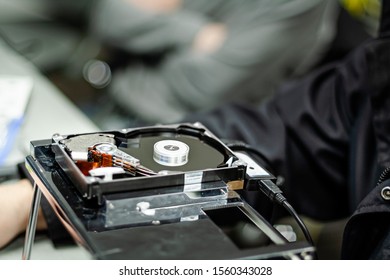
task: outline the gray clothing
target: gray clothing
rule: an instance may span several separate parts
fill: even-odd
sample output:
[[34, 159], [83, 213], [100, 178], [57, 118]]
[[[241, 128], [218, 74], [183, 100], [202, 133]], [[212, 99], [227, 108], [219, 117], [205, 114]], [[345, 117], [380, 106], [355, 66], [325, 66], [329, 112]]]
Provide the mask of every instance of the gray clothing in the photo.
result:
[[[101, 0], [91, 14], [91, 31], [104, 42], [133, 54], [143, 54], [167, 52], [161, 62], [155, 68], [141, 63], [131, 65], [115, 72], [109, 91], [115, 101], [129, 113], [144, 121], [159, 122], [172, 122], [178, 120], [189, 112], [207, 110], [233, 100], [237, 100], [256, 104], [272, 94], [276, 86], [284, 79], [305, 70], [314, 63], [332, 37], [335, 21], [336, 0], [248, 0], [244, 1], [228, 0], [184, 0], [180, 10], [170, 13], [159, 14], [143, 11], [121, 0]], [[226, 24], [228, 32], [225, 42], [216, 52], [207, 55], [194, 51], [191, 46], [194, 37], [203, 26], [212, 22]]]

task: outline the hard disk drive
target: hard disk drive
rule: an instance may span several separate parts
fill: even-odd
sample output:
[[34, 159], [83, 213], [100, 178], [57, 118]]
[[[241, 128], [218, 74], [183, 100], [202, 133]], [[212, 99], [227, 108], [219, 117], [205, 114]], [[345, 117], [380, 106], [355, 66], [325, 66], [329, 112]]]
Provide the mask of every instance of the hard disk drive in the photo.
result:
[[[103, 259], [171, 259], [292, 258], [308, 256], [315, 250], [307, 243], [290, 243], [261, 215], [247, 203], [241, 194], [253, 181], [274, 180], [272, 175], [244, 154], [234, 152], [200, 123], [185, 123], [183, 124], [154, 126], [93, 133], [66, 135], [56, 134], [50, 139], [31, 142], [31, 155], [26, 158], [26, 164], [36, 184], [36, 198], [43, 194], [67, 230], [78, 243], [88, 249], [94, 258]], [[38, 198], [33, 208], [30, 226], [30, 244], [34, 228], [34, 210], [39, 202]], [[248, 229], [259, 237], [254, 241], [247, 240]]]

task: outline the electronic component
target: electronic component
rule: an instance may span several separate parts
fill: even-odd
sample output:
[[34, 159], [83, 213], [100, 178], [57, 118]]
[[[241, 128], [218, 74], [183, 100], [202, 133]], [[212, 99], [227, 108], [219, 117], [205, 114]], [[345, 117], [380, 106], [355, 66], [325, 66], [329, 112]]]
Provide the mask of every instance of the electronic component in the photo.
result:
[[[102, 196], [110, 193], [170, 187], [175, 188], [179, 186], [189, 189], [192, 185], [221, 180], [228, 182], [239, 181], [244, 182], [246, 165], [228, 148], [222, 142], [200, 125], [198, 126], [182, 124], [178, 126], [165, 126], [150, 128], [140, 128], [109, 132], [72, 135], [53, 135], [52, 151], [56, 154], [56, 161], [68, 175], [83, 196], [90, 200], [96, 200], [100, 206], [103, 202]], [[123, 168], [123, 173], [114, 168], [115, 173], [109, 172], [110, 176], [104, 170], [99, 172], [92, 171], [97, 168], [109, 168], [114, 167]], [[160, 177], [146, 181], [144, 177]]]
[[[91, 251], [95, 258], [104, 259], [184, 259], [261, 258], [306, 258], [312, 254], [313, 248], [307, 244], [290, 243], [242, 198], [238, 191], [244, 191], [247, 183], [254, 185], [254, 180], [276, 180], [273, 176], [259, 166], [246, 155], [237, 155], [200, 123], [135, 128], [104, 132], [69, 135], [54, 135], [51, 140], [32, 141], [32, 155], [26, 158], [26, 164], [39, 188], [45, 195], [60, 219], [77, 242]], [[258, 234], [260, 242], [250, 243], [242, 228], [251, 228], [250, 232]]]

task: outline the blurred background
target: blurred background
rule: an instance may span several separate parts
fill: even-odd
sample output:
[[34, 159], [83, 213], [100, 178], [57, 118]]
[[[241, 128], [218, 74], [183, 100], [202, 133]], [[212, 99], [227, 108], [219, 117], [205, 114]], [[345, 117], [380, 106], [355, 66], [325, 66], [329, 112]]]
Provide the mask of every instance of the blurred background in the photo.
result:
[[[6, 44], [31, 62], [101, 129], [113, 129], [133, 126], [140, 123], [175, 122], [188, 113], [210, 109], [227, 102], [238, 101], [258, 104], [271, 95], [280, 84], [289, 79], [297, 78], [321, 65], [341, 58], [359, 43], [375, 35], [379, 7], [378, 0], [349, 0], [240, 1], [239, 5], [231, 1], [191, 1], [185, 0], [141, 1], [131, 0], [101, 1], [87, 0], [73, 1], [51, 0], [0, 0], [0, 37]], [[214, 26], [214, 34], [220, 39], [206, 38], [203, 45], [197, 45], [198, 36], [204, 26]]]
[[[376, 34], [380, 7], [378, 0], [196, 0], [80, 0], [76, 1], [54, 0], [0, 0], [0, 74], [21, 74], [34, 76], [34, 87], [31, 105], [18, 143], [22, 148], [15, 163], [23, 160], [30, 140], [50, 137], [54, 132], [71, 133], [118, 129], [147, 124], [176, 122], [188, 114], [206, 111], [230, 102], [239, 102], [258, 105], [271, 96], [279, 86], [291, 79], [297, 79], [323, 65], [341, 59], [356, 46]], [[340, 239], [333, 243], [337, 247], [341, 238], [334, 233], [343, 226], [336, 225], [328, 235]], [[4, 255], [5, 259], [16, 258], [20, 255], [19, 251], [14, 255]], [[50, 86], [40, 79], [42, 74], [54, 87]], [[312, 228], [323, 228], [313, 221]], [[24, 63], [24, 59], [32, 63], [34, 67]], [[85, 252], [76, 258], [86, 258]], [[21, 248], [20, 242], [13, 247]], [[326, 250], [333, 250], [327, 245]]]

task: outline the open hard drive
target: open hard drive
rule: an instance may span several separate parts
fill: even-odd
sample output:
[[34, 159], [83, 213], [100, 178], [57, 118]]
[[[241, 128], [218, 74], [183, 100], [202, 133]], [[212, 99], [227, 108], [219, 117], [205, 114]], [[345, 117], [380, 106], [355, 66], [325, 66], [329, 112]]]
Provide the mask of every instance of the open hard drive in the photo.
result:
[[[31, 142], [32, 152], [26, 159], [26, 164], [36, 184], [37, 197], [42, 193], [74, 239], [89, 250], [94, 258], [103, 259], [215, 259], [238, 258], [307, 258], [314, 250], [308, 243], [290, 243], [261, 215], [247, 203], [241, 194], [250, 185], [261, 180], [272, 181], [274, 177], [245, 154], [234, 152], [200, 123], [184, 124], [145, 127], [103, 132], [68, 135], [55, 135], [50, 139]], [[248, 227], [251, 234], [259, 237], [254, 241], [247, 239]], [[32, 214], [39, 203], [37, 199]]]
[[245, 164], [226, 146], [203, 127], [183, 124], [179, 126], [164, 126], [123, 130], [118, 132], [84, 134], [63, 136], [57, 134], [53, 138], [52, 151], [54, 152], [56, 161], [71, 179], [85, 199], [97, 199], [98, 204], [103, 204], [102, 196], [106, 194], [130, 191], [142, 191], [160, 189], [168, 187], [183, 190], [201, 190], [201, 183], [220, 181], [229, 182], [243, 181], [245, 174]]

